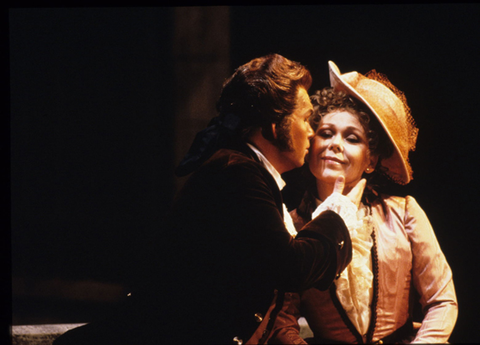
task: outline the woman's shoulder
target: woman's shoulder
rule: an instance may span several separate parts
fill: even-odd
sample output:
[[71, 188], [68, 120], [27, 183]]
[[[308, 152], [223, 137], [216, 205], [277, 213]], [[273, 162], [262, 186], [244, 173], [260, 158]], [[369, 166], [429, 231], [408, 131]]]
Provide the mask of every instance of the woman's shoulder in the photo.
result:
[[377, 202], [382, 202], [393, 207], [404, 206], [409, 205], [407, 204], [417, 203], [416, 199], [412, 196], [410, 195], [400, 196], [398, 195], [380, 194], [378, 198], [374, 201]]
[[389, 207], [397, 208], [405, 205], [407, 196], [402, 196], [386, 194], [383, 193], [378, 195], [378, 197], [373, 200], [372, 205], [380, 205], [382, 204]]
[[378, 198], [371, 204], [374, 209], [382, 210], [382, 212], [388, 215], [390, 214], [394, 214], [403, 219], [406, 215], [415, 214], [423, 211], [417, 201], [413, 196], [409, 195], [403, 196], [384, 194], [380, 194]]

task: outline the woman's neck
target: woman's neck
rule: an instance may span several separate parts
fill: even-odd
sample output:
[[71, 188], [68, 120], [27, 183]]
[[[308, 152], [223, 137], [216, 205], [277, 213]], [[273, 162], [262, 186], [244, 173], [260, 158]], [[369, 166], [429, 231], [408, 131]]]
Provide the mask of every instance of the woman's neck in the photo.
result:
[[320, 182], [318, 179], [316, 183], [317, 191], [317, 195], [320, 200], [323, 201], [330, 195], [333, 193], [334, 188], [334, 184], [328, 184], [324, 182]]

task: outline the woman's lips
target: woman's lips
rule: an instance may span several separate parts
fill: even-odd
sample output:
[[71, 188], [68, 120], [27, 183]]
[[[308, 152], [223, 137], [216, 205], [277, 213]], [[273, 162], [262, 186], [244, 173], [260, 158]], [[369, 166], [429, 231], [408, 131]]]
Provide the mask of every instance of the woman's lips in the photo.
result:
[[330, 162], [335, 162], [340, 164], [344, 164], [345, 163], [341, 160], [335, 157], [331, 157], [327, 156], [326, 157], [322, 157], [322, 161], [323, 160]]

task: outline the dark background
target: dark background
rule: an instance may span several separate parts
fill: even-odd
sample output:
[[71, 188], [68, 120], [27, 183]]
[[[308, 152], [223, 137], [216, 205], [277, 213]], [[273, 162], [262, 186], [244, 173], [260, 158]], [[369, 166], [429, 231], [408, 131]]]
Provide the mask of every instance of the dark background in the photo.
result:
[[[91, 281], [122, 288], [125, 284], [132, 245], [151, 228], [161, 228], [160, 216], [169, 205], [176, 187], [172, 171], [174, 164], [174, 97], [172, 65], [172, 8], [135, 8], [13, 8], [9, 10], [10, 143], [11, 238], [12, 314], [15, 323], [82, 322], [102, 303], [101, 297], [76, 306], [70, 297], [40, 294], [38, 287], [48, 290], [48, 282], [56, 281], [66, 289], [78, 287], [74, 282]], [[478, 109], [480, 70], [479, 66], [480, 4], [446, 5], [362, 5], [230, 7], [230, 69], [225, 78], [238, 66], [257, 56], [278, 53], [304, 64], [311, 70], [314, 80], [312, 90], [329, 85], [327, 61], [333, 60], [342, 72], [356, 71], [365, 73], [372, 69], [386, 74], [392, 83], [405, 93], [419, 131], [416, 151], [410, 155], [415, 177], [409, 185], [394, 190], [401, 195], [412, 194], [428, 215], [453, 272], [459, 304], [459, 318], [450, 342], [477, 342], [480, 302], [478, 294], [477, 217], [480, 213], [478, 202], [479, 113]]]

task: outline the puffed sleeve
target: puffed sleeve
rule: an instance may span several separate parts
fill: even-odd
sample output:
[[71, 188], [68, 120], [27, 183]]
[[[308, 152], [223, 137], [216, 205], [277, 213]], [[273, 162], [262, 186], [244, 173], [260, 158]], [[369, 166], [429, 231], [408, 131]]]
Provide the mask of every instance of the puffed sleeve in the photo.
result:
[[431, 225], [425, 213], [412, 196], [406, 196], [405, 228], [411, 242], [413, 256], [412, 269], [413, 284], [420, 295], [420, 301], [425, 317], [413, 343], [447, 343], [456, 322], [458, 311], [457, 300], [453, 282], [451, 269], [440, 247]]

